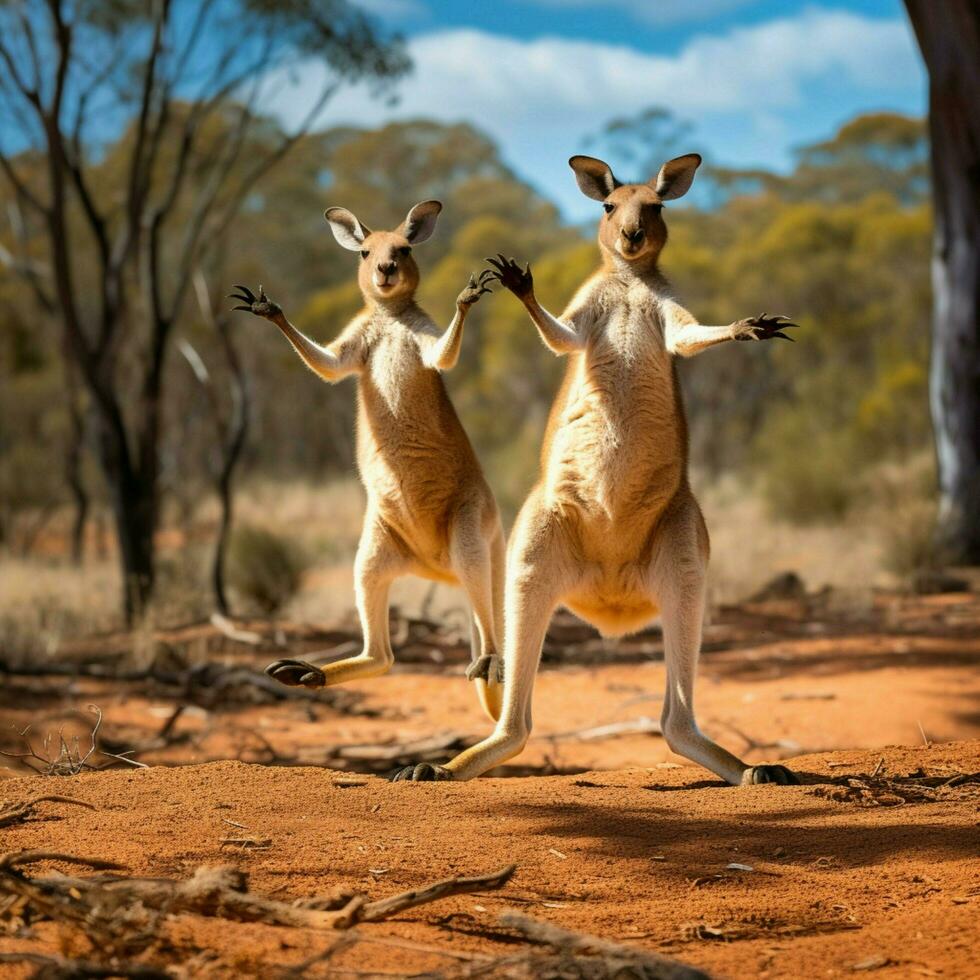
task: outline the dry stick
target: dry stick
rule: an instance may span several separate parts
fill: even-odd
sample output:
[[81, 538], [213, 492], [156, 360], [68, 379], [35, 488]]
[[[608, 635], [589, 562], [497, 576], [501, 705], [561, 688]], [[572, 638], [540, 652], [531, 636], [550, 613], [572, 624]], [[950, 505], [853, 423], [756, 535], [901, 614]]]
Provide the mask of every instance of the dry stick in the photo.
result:
[[42, 861], [56, 861], [81, 864], [100, 870], [120, 870], [122, 866], [112, 862], [43, 851], [27, 851], [0, 856], [0, 894], [7, 888], [21, 894], [58, 893], [92, 895], [94, 901], [114, 895], [123, 895], [132, 902], [140, 901], [148, 908], [163, 909], [173, 913], [188, 912], [241, 921], [262, 921], [270, 924], [325, 929], [347, 929], [361, 921], [380, 921], [405, 910], [452, 895], [497, 889], [507, 882], [516, 866], [510, 865], [490, 875], [449, 878], [372, 903], [362, 894], [354, 894], [341, 909], [328, 911], [285, 903], [247, 892], [247, 876], [231, 867], [199, 867], [191, 878], [183, 881], [154, 878], [81, 879], [64, 876], [30, 879], [16, 871], [18, 867]]
[[[340, 939], [333, 942], [327, 949], [288, 969], [285, 973], [285, 977], [306, 977], [311, 967], [329, 960], [339, 953], [359, 943], [384, 946], [420, 952], [466, 962], [475, 962], [492, 964], [496, 962], [495, 958], [486, 954], [473, 953], [450, 950], [437, 946], [394, 937], [368, 936], [354, 929], [345, 932]], [[337, 967], [334, 972], [340, 972]]]
[[660, 721], [645, 716], [620, 722], [549, 734], [544, 734], [535, 737], [546, 740], [564, 740], [595, 741], [627, 735], [641, 734], [662, 735]]
[[34, 976], [77, 978], [128, 978], [132, 980], [171, 980], [171, 973], [138, 964], [127, 964], [123, 963], [110, 966], [83, 960], [71, 959], [55, 955], [45, 955], [32, 952], [0, 953], [0, 963], [28, 963], [41, 968]]
[[235, 642], [253, 646], [259, 645], [263, 638], [259, 633], [238, 627], [230, 619], [219, 612], [213, 612], [210, 618], [210, 623], [227, 638]]
[[516, 869], [516, 865], [512, 864], [491, 875], [468, 877], [452, 877], [444, 879], [418, 889], [412, 889], [397, 895], [367, 904], [362, 909], [359, 916], [359, 921], [372, 922], [388, 918], [406, 909], [429, 903], [451, 895], [471, 893], [476, 891], [493, 890], [502, 887], [510, 878]]
[[58, 795], [44, 795], [19, 803], [13, 804], [0, 811], [0, 828], [30, 819], [33, 815], [37, 805], [43, 802], [56, 802], [80, 806], [92, 810], [97, 808], [91, 804], [74, 798]]
[[588, 954], [592, 953], [618, 960], [639, 968], [642, 976], [648, 980], [709, 980], [708, 975], [697, 969], [660, 955], [585, 934], [568, 931], [550, 923], [514, 912], [502, 914], [498, 921], [501, 926], [514, 930], [531, 942], [549, 946], [563, 952]]
[[11, 871], [21, 866], [42, 862], [58, 862], [86, 866], [96, 870], [125, 870], [126, 866], [118, 863], [98, 858], [88, 858], [56, 852], [40, 850], [27, 850], [0, 855], [0, 873]]

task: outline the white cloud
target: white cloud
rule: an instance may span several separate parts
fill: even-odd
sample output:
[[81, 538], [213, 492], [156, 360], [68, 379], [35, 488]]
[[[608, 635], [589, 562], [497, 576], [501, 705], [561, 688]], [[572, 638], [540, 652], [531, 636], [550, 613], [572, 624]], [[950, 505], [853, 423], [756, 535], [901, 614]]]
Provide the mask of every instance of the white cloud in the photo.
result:
[[540, 6], [555, 8], [570, 6], [585, 8], [611, 8], [622, 12], [639, 21], [657, 25], [663, 25], [696, 22], [754, 4], [758, 0], [525, 0]]
[[[664, 105], [695, 124], [692, 149], [707, 149], [718, 159], [732, 163], [787, 163], [790, 140], [823, 138], [829, 127], [859, 109], [918, 102], [923, 74], [905, 21], [868, 18], [845, 11], [811, 8], [800, 15], [727, 31], [720, 35], [697, 34], [675, 55], [650, 54], [623, 46], [557, 37], [524, 40], [473, 29], [439, 31], [415, 36], [408, 42], [416, 70], [397, 87], [401, 102], [394, 108], [371, 98], [366, 85], [344, 89], [328, 104], [321, 123], [373, 126], [393, 118], [429, 117], [444, 121], [469, 120], [498, 140], [508, 160], [566, 207], [582, 213], [564, 163], [609, 117], [630, 114], [650, 105]], [[288, 123], [300, 120], [323, 79], [320, 68], [307, 66], [299, 71], [300, 86], [284, 90], [272, 106]], [[805, 117], [821, 129], [812, 133], [800, 124]], [[778, 131], [786, 135], [780, 146], [771, 142]]]

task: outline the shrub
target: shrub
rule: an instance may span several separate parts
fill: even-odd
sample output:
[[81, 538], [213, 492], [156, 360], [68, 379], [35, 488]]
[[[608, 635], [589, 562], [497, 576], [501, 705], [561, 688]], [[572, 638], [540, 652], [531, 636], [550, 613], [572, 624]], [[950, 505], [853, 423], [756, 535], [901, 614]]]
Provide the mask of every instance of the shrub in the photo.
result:
[[261, 527], [245, 525], [234, 531], [229, 548], [227, 574], [230, 585], [241, 595], [249, 600], [265, 614], [277, 613], [299, 590], [303, 576], [309, 565], [308, 557], [298, 543], [283, 535]]

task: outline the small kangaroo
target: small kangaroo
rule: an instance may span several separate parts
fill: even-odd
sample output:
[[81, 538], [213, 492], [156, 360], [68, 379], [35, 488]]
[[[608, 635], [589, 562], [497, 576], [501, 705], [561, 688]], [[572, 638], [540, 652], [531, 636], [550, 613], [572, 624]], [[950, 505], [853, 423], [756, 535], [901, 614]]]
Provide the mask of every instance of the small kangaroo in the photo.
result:
[[339, 245], [361, 254], [358, 280], [366, 305], [330, 346], [322, 347], [302, 334], [260, 288], [257, 297], [244, 285], [232, 296], [244, 304], [237, 307], [274, 322], [312, 372], [332, 383], [354, 374], [358, 379], [357, 463], [368, 501], [354, 568], [357, 608], [363, 632], [363, 653], [319, 666], [301, 660], [281, 659], [266, 667], [267, 674], [286, 685], [317, 688], [387, 673], [394, 661], [389, 635], [388, 596], [392, 580], [410, 573], [432, 580], [463, 585], [472, 607], [472, 662], [466, 675], [475, 682], [483, 708], [494, 721], [499, 716], [502, 691], [502, 663], [497, 651], [502, 628], [504, 539], [496, 502], [439, 374], [457, 364], [466, 313], [489, 288], [492, 269], [471, 280], [457, 298], [455, 316], [443, 332], [413, 300], [421, 277], [411, 249], [431, 237], [442, 206], [437, 200], [415, 205], [397, 230], [372, 232], [347, 209], [332, 206], [324, 214]]
[[690, 188], [701, 157], [692, 153], [666, 162], [651, 182], [621, 185], [605, 162], [579, 155], [569, 161], [582, 192], [604, 206], [598, 234], [603, 266], [583, 285], [559, 319], [543, 309], [535, 298], [531, 270], [501, 256], [490, 260], [494, 277], [520, 299], [549, 349], [569, 358], [566, 376], [554, 403], [544, 439], [540, 479], [522, 507], [510, 537], [506, 573], [503, 710], [492, 735], [442, 766], [422, 764], [397, 771], [395, 780], [471, 779], [521, 752], [530, 734], [532, 692], [546, 630], [555, 607], [561, 603], [610, 637], [633, 632], [661, 615], [667, 679], [661, 727], [670, 749], [710, 769], [730, 783], [797, 782], [797, 777], [782, 765], [747, 765], [699, 732], [693, 712], [693, 686], [700, 645], [709, 544], [705, 522], [688, 483], [687, 429], [673, 356], [689, 356], [728, 340], [788, 339], [786, 318], [762, 316], [723, 326], [703, 326], [672, 298], [657, 263], [668, 236], [662, 212], [665, 202], [681, 197]]

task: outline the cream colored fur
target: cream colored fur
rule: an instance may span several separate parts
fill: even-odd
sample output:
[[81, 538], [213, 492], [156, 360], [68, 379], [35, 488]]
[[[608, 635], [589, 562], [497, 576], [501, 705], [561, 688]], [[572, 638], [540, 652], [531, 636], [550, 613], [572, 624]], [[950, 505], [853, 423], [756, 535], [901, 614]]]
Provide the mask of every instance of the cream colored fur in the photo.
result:
[[502, 714], [492, 735], [441, 767], [419, 766], [401, 773], [402, 778], [473, 778], [522, 752], [531, 731], [531, 700], [542, 645], [553, 610], [562, 604], [612, 637], [637, 630], [659, 615], [663, 624], [667, 683], [662, 720], [664, 736], [673, 750], [701, 764], [730, 782], [793, 781], [793, 775], [779, 765], [750, 767], [699, 732], [693, 713], [693, 685], [700, 644], [709, 544], [705, 523], [687, 480], [687, 427], [673, 361], [727, 340], [774, 337], [785, 323], [764, 317], [716, 327], [702, 326], [672, 298], [656, 263], [667, 236], [661, 213], [662, 202], [687, 190], [700, 159], [693, 155], [669, 162], [651, 185], [620, 185], [603, 162], [579, 157], [570, 161], [585, 192], [605, 204], [599, 237], [604, 262], [557, 319], [541, 307], [534, 296], [531, 274], [501, 256], [494, 262], [499, 280], [520, 298], [549, 349], [569, 359], [565, 380], [553, 406], [543, 446], [540, 478], [519, 513], [508, 547], [505, 602], [505, 689]]
[[324, 347], [304, 336], [262, 292], [257, 298], [244, 290], [248, 310], [274, 322], [314, 374], [331, 383], [355, 375], [358, 383], [357, 463], [368, 501], [355, 564], [356, 601], [365, 641], [361, 654], [320, 666], [296, 660], [277, 661], [266, 670], [284, 683], [318, 687], [384, 674], [394, 662], [388, 627], [388, 595], [391, 582], [406, 573], [464, 587], [469, 597], [475, 622], [473, 660], [469, 676], [477, 682], [480, 700], [491, 719], [499, 717], [502, 667], [497, 649], [502, 623], [504, 540], [496, 503], [472, 447], [447, 394], [440, 372], [456, 365], [466, 313], [486, 289], [473, 281], [458, 297], [456, 316], [443, 332], [413, 300], [419, 277], [410, 248], [430, 235], [441, 204], [430, 202], [415, 207], [397, 231], [372, 233], [342, 208], [326, 212], [340, 244], [361, 253], [359, 280], [366, 305], [334, 342]]

